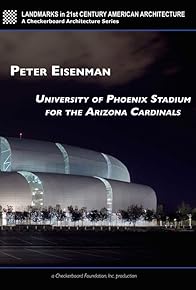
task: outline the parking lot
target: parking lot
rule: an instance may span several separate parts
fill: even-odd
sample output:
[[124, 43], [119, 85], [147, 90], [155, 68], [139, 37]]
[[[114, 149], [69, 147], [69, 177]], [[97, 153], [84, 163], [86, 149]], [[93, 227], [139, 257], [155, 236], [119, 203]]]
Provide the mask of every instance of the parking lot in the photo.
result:
[[178, 233], [168, 232], [118, 232], [74, 231], [50, 231], [46, 232], [30, 231], [0, 231], [0, 266], [50, 266], [81, 267], [108, 266], [106, 267], [121, 266], [119, 267], [128, 266], [132, 267], [139, 266], [150, 266], [154, 267], [163, 266], [196, 266], [196, 254], [194, 250], [196, 242], [196, 236], [195, 232]]

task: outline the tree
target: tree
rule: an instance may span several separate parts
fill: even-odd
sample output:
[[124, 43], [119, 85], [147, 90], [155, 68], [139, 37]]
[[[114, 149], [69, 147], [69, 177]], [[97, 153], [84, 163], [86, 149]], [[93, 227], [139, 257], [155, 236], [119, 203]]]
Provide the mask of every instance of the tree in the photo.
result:
[[96, 222], [100, 219], [100, 215], [98, 210], [92, 210], [87, 214], [87, 218], [92, 222]]
[[100, 219], [101, 221], [106, 220], [108, 220], [106, 219], [110, 216], [109, 215], [108, 211], [105, 207], [101, 209], [99, 213]]
[[118, 214], [118, 217], [125, 221], [128, 221], [129, 219], [128, 212], [125, 210], [119, 210], [117, 216]]
[[155, 212], [155, 217], [159, 222], [165, 220], [166, 216], [165, 212], [164, 211], [164, 206], [161, 204], [160, 203], [157, 207], [156, 214]]
[[72, 205], [71, 205], [67, 207], [68, 209], [68, 211], [71, 215], [74, 210]]
[[186, 204], [183, 200], [182, 202], [179, 206], [178, 204], [177, 212], [177, 216], [179, 220], [180, 220], [183, 227], [184, 227], [184, 221], [187, 220], [188, 216], [188, 214], [192, 213], [191, 212], [191, 208], [189, 204]]
[[15, 222], [16, 224], [18, 220], [19, 223], [19, 220], [21, 224], [23, 220], [23, 213], [20, 211], [16, 211], [14, 216], [15, 220]]
[[23, 214], [23, 220], [25, 220], [28, 224], [29, 222], [29, 217], [30, 215], [28, 211], [24, 211]]
[[44, 224], [45, 224], [47, 220], [50, 220], [50, 213], [47, 209], [43, 209], [41, 212], [41, 218]]
[[144, 212], [143, 207], [141, 206], [136, 205], [133, 205], [129, 206], [127, 210], [128, 216], [128, 218], [129, 222], [133, 222], [134, 227], [135, 226], [137, 221], [138, 220], [143, 216]]
[[6, 215], [7, 223], [8, 224], [13, 224], [15, 220], [14, 215], [15, 215], [13, 211], [13, 206], [7, 205]]
[[[75, 223], [78, 221], [83, 220], [84, 216], [85, 216], [85, 212], [86, 208], [84, 207], [79, 210], [78, 206], [74, 206], [76, 207], [74, 209], [72, 205], [71, 205], [66, 208], [68, 208], [69, 216], [71, 217], [71, 221], [75, 222], [74, 223], [74, 225], [75, 227]], [[66, 218], [66, 214], [64, 212], [63, 216]]]
[[79, 211], [81, 215], [80, 221], [81, 219], [82, 223], [82, 228], [83, 226], [83, 222], [86, 218], [87, 214], [87, 208], [86, 207], [82, 207]]
[[147, 209], [148, 210], [144, 210], [144, 214], [143, 214], [145, 222], [146, 221], [150, 222], [154, 219], [155, 215], [155, 212], [153, 210]]
[[195, 220], [196, 220], [196, 208], [193, 208], [192, 211], [192, 219]]
[[42, 221], [42, 215], [41, 210], [40, 208], [36, 208], [34, 207], [31, 212], [30, 215], [31, 220], [35, 223], [37, 224], [38, 223]]
[[72, 212], [72, 221], [76, 222], [77, 221], [81, 220], [82, 218], [82, 211], [79, 211], [78, 208], [75, 208]]

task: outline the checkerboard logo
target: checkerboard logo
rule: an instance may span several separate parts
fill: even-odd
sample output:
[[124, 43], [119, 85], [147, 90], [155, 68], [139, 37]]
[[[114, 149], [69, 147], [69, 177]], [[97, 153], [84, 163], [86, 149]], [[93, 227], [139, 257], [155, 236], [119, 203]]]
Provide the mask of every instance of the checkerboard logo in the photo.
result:
[[2, 23], [5, 24], [16, 24], [17, 22], [17, 10], [4, 10], [2, 14]]

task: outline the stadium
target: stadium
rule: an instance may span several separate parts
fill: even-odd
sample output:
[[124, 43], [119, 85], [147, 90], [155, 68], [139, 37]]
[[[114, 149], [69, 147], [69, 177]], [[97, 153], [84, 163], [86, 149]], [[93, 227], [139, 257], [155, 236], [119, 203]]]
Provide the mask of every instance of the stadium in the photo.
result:
[[120, 209], [126, 209], [130, 205], [140, 205], [145, 209], [156, 210], [157, 202], [156, 195], [153, 189], [146, 185], [136, 184], [132, 183], [128, 169], [122, 162], [112, 156], [102, 153], [58, 143], [17, 138], [10, 138], [0, 137], [0, 204], [3, 208], [10, 204], [16, 212], [16, 210], [23, 211], [30, 205], [34, 207], [46, 207], [60, 205], [62, 209], [66, 209], [70, 205], [81, 207], [85, 207], [90, 210], [95, 209], [107, 208], [109, 213], [114, 213]]

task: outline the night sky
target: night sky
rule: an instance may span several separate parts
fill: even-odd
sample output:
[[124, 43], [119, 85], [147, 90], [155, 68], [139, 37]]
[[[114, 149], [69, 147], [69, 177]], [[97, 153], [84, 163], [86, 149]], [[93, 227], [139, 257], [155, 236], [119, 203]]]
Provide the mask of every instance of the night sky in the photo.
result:
[[[176, 209], [177, 205], [183, 201], [190, 203], [192, 207], [196, 207], [196, 124], [195, 85], [196, 45], [194, 32], [171, 32], [167, 33], [135, 32], [38, 32], [0, 32], [0, 136], [7, 136], [18, 137], [21, 131], [24, 138], [28, 138], [59, 142], [99, 151], [113, 155], [125, 163], [131, 173], [133, 182], [150, 185], [156, 191], [159, 203], [163, 203], [168, 211]], [[35, 97], [37, 93], [55, 96], [105, 96], [109, 93], [118, 96], [150, 96], [155, 93], [161, 96], [192, 96], [192, 104], [179, 104], [167, 106], [159, 105], [159, 108], [182, 108], [182, 117], [47, 117], [43, 116], [46, 108], [68, 108], [79, 109], [83, 107], [76, 104], [67, 106], [63, 104], [59, 105], [35, 104]], [[112, 68], [112, 77], [108, 80], [94, 78], [86, 79], [47, 78], [43, 79], [18, 79], [9, 77], [9, 69], [11, 63], [29, 67], [33, 66], [46, 67], [56, 64], [66, 67], [96, 67], [108, 66]], [[123, 108], [136, 106], [131, 105], [116, 105], [115, 108]], [[112, 105], [108, 105], [103, 108], [112, 108]], [[136, 105], [142, 108], [141, 104]]]

